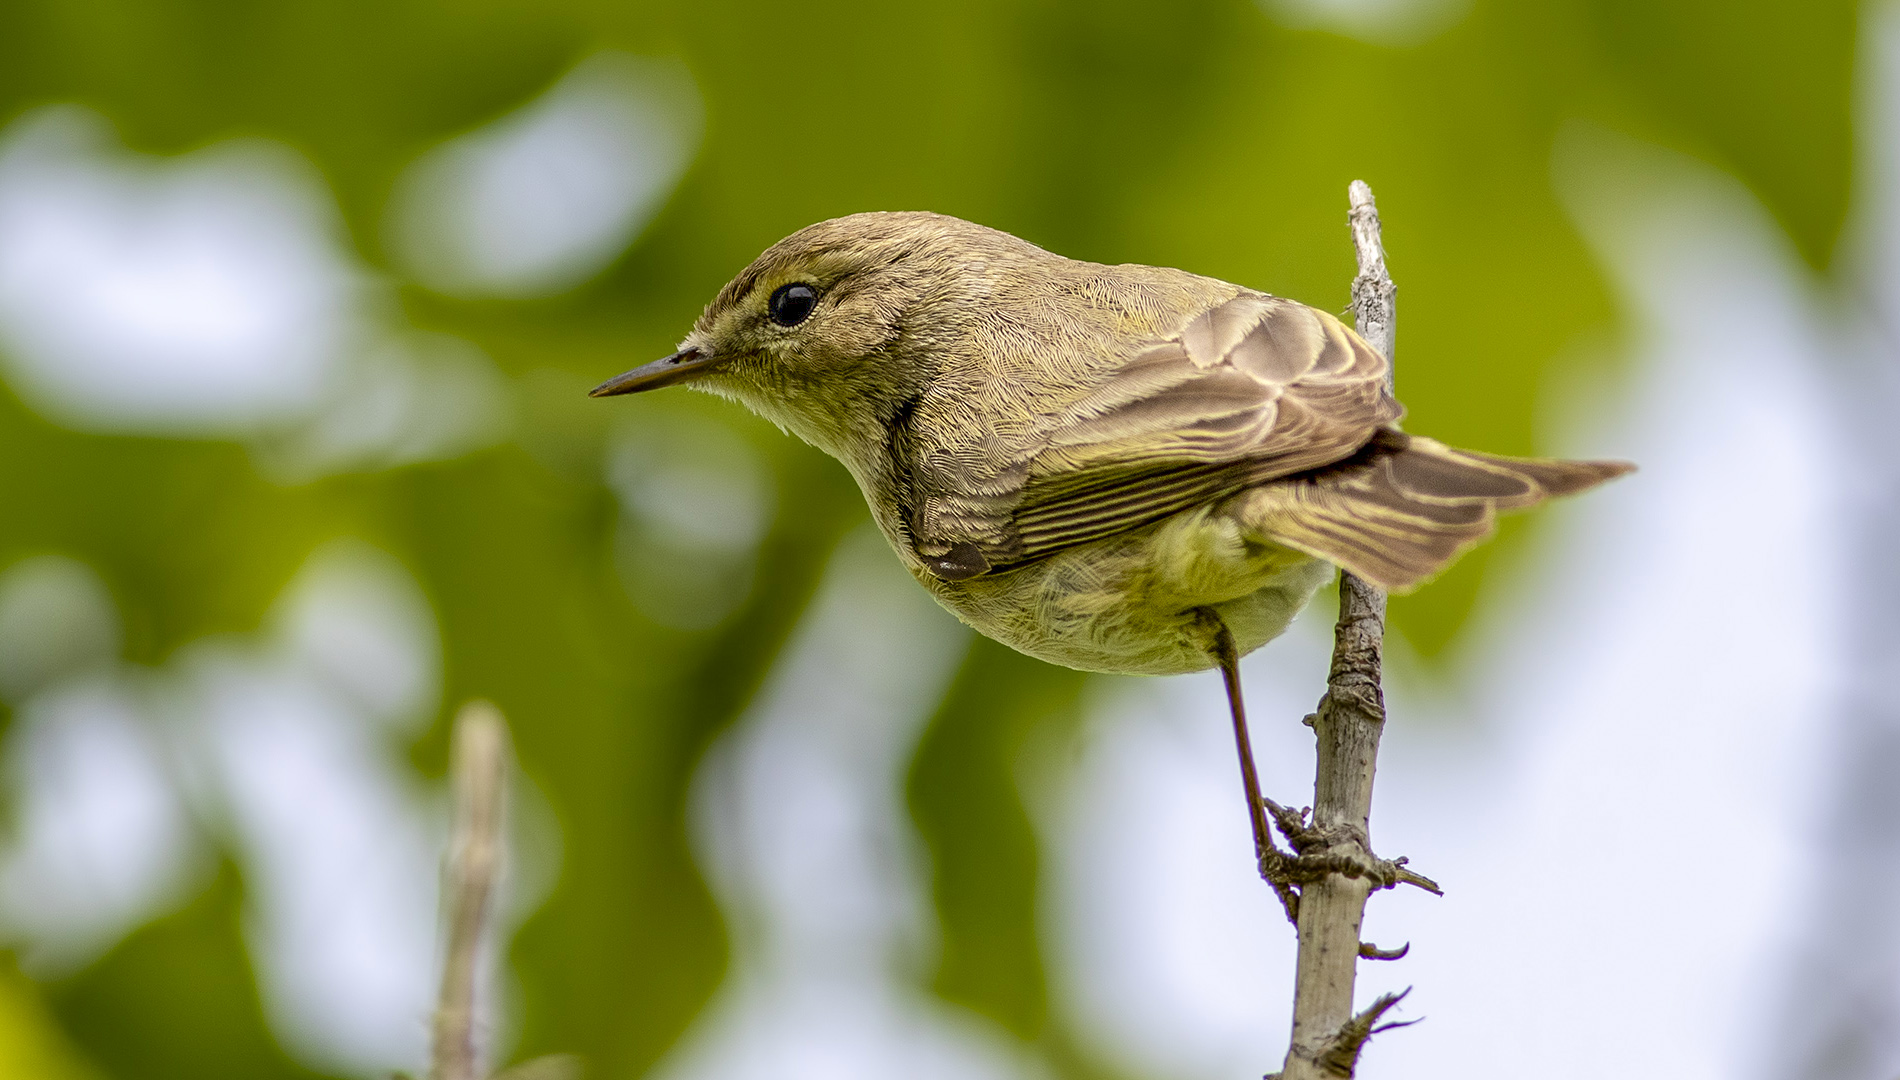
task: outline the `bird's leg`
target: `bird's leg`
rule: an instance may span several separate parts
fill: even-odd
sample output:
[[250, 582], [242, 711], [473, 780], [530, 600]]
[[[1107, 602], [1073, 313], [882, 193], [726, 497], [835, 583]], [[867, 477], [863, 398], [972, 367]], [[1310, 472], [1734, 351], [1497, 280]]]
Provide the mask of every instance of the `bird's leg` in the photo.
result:
[[[1437, 884], [1406, 868], [1406, 859], [1384, 860], [1371, 854], [1364, 835], [1337, 836], [1308, 823], [1305, 813], [1284, 806], [1264, 796], [1258, 778], [1246, 719], [1235, 643], [1225, 623], [1211, 608], [1198, 611], [1212, 631], [1211, 651], [1220, 666], [1228, 699], [1259, 871], [1278, 896], [1290, 920], [1297, 926], [1300, 894], [1297, 888], [1333, 874], [1369, 879], [1380, 889], [1409, 884], [1440, 894]], [[1268, 815], [1294, 849], [1291, 853], [1281, 851], [1274, 841]], [[1390, 959], [1404, 953], [1372, 949], [1367, 958]]]
[[1298, 894], [1293, 887], [1293, 877], [1289, 872], [1289, 856], [1279, 850], [1273, 841], [1265, 809], [1271, 804], [1262, 794], [1248, 731], [1238, 665], [1238, 653], [1231, 634], [1222, 619], [1210, 609], [1202, 609], [1203, 616], [1213, 625], [1213, 653], [1220, 666], [1231, 712], [1235, 741], [1254, 840], [1257, 865], [1262, 877], [1273, 887], [1291, 922], [1298, 926]]

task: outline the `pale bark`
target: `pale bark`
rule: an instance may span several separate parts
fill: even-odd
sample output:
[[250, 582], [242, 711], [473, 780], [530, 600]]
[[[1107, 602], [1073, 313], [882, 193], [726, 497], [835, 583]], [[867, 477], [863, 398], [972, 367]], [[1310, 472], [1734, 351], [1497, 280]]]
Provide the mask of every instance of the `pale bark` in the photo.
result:
[[[1370, 949], [1359, 940], [1365, 905], [1370, 892], [1403, 881], [1437, 891], [1433, 884], [1373, 855], [1368, 822], [1378, 748], [1385, 717], [1380, 677], [1386, 598], [1380, 590], [1342, 571], [1339, 590], [1340, 604], [1328, 689], [1311, 718], [1318, 744], [1315, 798], [1310, 825], [1277, 805], [1272, 807], [1276, 820], [1303, 861], [1336, 867], [1301, 888], [1298, 904], [1298, 963], [1292, 1036], [1282, 1076], [1287, 1080], [1351, 1077], [1360, 1048], [1398, 998], [1387, 994], [1360, 1015], [1353, 1012], [1356, 964], [1361, 955], [1386, 960], [1403, 954]], [[1361, 335], [1391, 361], [1395, 342], [1395, 290], [1386, 268], [1378, 215], [1369, 186], [1356, 180], [1349, 189], [1351, 229], [1360, 270], [1351, 287], [1356, 325]]]
[[433, 1080], [478, 1080], [485, 1076], [478, 1041], [477, 988], [483, 948], [502, 859], [508, 737], [501, 713], [487, 702], [472, 702], [463, 707], [456, 720], [452, 742], [452, 778], [455, 819], [444, 886], [447, 927], [443, 973], [433, 1027]]

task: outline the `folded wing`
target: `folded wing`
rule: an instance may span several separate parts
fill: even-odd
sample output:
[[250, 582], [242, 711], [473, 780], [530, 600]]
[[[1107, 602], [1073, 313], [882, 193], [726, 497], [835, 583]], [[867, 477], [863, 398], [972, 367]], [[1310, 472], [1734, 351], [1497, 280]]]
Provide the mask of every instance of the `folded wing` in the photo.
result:
[[1429, 577], [1493, 531], [1496, 513], [1582, 490], [1629, 470], [1623, 463], [1520, 460], [1461, 451], [1391, 429], [1403, 410], [1387, 391], [1387, 361], [1336, 318], [1303, 304], [1244, 293], [1196, 316], [1175, 336], [1149, 345], [1066, 407], [1048, 415], [1030, 452], [984, 477], [926, 484], [919, 523], [952, 523], [951, 528], [915, 528], [919, 553], [938, 575], [954, 580], [1000, 570], [1135, 528], [1192, 507], [1217, 502], [1253, 534], [1337, 563], [1391, 591], [1404, 591]]
[[1350, 456], [1403, 411], [1386, 389], [1386, 360], [1336, 318], [1296, 302], [1245, 293], [1196, 316], [1175, 338], [1155, 343], [1054, 419], [1043, 449], [1028, 462], [1020, 496], [1011, 511], [1007, 541], [984, 555], [999, 568], [1121, 532], [1256, 484], [1326, 465]]

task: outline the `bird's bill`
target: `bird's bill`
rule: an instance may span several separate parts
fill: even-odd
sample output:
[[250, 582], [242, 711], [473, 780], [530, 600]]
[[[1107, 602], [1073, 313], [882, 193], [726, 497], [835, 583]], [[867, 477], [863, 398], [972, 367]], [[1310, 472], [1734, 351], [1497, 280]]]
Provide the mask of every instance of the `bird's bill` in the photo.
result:
[[589, 397], [615, 396], [660, 388], [692, 378], [719, 365], [722, 358], [703, 352], [696, 348], [687, 348], [617, 376], [591, 390]]

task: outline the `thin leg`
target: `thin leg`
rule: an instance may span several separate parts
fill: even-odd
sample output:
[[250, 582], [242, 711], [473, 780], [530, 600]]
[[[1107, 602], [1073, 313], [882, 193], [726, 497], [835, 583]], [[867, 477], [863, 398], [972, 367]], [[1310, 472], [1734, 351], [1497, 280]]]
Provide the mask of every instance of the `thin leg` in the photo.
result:
[[1237, 752], [1255, 845], [1256, 861], [1263, 878], [1270, 883], [1296, 925], [1297, 893], [1273, 871], [1283, 859], [1273, 842], [1266, 815], [1266, 805], [1258, 778], [1245, 714], [1236, 647], [1230, 632], [1216, 613], [1205, 610], [1215, 629], [1214, 654], [1220, 666], [1230, 707]]

